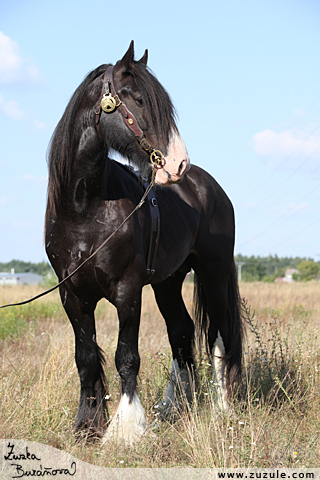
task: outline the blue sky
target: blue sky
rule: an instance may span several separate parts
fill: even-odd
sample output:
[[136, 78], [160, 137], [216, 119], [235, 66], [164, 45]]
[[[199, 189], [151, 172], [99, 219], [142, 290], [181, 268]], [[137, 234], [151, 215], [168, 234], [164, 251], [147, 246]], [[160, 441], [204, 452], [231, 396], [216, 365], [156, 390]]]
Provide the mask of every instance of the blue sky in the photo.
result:
[[176, 0], [156, 2], [144, 0], [111, 2], [16, 0], [1, 0], [0, 12], [0, 263], [16, 259], [38, 262], [46, 258], [43, 245], [43, 222], [45, 209], [47, 176], [46, 151], [52, 133], [71, 95], [89, 71], [104, 63], [114, 63], [123, 56], [133, 38], [138, 59], [149, 48], [149, 66], [171, 95], [179, 116], [179, 128], [188, 149], [191, 161], [209, 171], [223, 187], [231, 199], [236, 210], [236, 253], [251, 255], [305, 256], [320, 260], [319, 230], [320, 218], [320, 27], [320, 4], [317, 0], [205, 1]]

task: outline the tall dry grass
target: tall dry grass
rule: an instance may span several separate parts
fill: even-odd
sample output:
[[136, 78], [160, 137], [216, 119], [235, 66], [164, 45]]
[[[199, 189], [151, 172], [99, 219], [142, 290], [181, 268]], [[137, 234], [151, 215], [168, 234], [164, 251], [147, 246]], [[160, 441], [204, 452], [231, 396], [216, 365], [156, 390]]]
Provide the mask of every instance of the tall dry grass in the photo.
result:
[[[106, 448], [76, 440], [71, 432], [78, 405], [79, 382], [74, 360], [74, 338], [72, 329], [55, 295], [43, 299], [34, 306], [0, 312], [0, 322], [15, 323], [22, 315], [26, 326], [15, 335], [13, 331], [0, 341], [1, 354], [0, 407], [0, 438], [22, 438], [47, 444], [60, 448], [87, 462], [110, 467], [165, 467], [182, 466], [205, 467], [320, 467], [320, 335], [320, 283], [302, 284], [241, 284], [241, 296], [246, 298], [247, 338], [244, 353], [243, 385], [230, 415], [217, 417], [211, 389], [211, 361], [204, 360], [197, 365], [199, 384], [192, 404], [185, 403], [182, 414], [172, 423], [160, 419], [155, 404], [163, 397], [169, 375], [171, 359], [165, 324], [157, 309], [150, 287], [144, 289], [140, 336], [141, 367], [139, 377], [140, 396], [150, 425], [154, 426], [142, 440], [132, 448], [121, 445], [111, 444]], [[119, 382], [114, 362], [118, 326], [116, 310], [106, 302], [100, 302], [97, 311], [97, 338], [106, 355], [106, 373], [111, 396], [107, 405], [111, 414], [115, 411], [119, 394]], [[0, 287], [0, 303], [16, 301], [37, 293], [28, 288]], [[183, 292], [188, 308], [192, 312], [192, 285], [186, 284]]]

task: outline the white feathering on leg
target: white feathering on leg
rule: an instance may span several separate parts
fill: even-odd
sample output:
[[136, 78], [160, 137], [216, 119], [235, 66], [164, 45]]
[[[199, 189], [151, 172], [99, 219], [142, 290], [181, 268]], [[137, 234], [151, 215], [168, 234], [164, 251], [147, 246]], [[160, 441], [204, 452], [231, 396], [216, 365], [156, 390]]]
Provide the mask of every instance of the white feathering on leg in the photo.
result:
[[126, 394], [121, 395], [120, 403], [114, 416], [102, 440], [102, 446], [108, 441], [112, 439], [117, 440], [122, 440], [127, 444], [131, 445], [137, 441], [145, 433], [147, 424], [146, 422], [144, 410], [136, 391], [135, 392], [131, 403], [128, 395]]
[[171, 371], [171, 378], [165, 394], [165, 398], [159, 405], [160, 408], [164, 407], [169, 408], [170, 408], [175, 404], [177, 400], [176, 397], [176, 393], [177, 375], [179, 375], [180, 371], [179, 364], [178, 366], [178, 362], [175, 358], [172, 362]]
[[170, 412], [173, 407], [180, 407], [180, 402], [179, 398], [182, 394], [182, 397], [186, 396], [185, 397], [190, 400], [192, 396], [191, 392], [190, 379], [190, 374], [186, 368], [180, 369], [177, 359], [173, 359], [172, 363], [171, 372], [171, 378], [168, 387], [167, 387], [164, 400], [160, 402], [157, 406], [157, 408], [160, 408], [165, 414]]
[[213, 369], [213, 380], [215, 389], [217, 404], [220, 410], [224, 412], [228, 412], [227, 392], [226, 383], [226, 367], [223, 361], [223, 357], [225, 354], [225, 349], [223, 340], [218, 330], [218, 335], [213, 347], [212, 351], [214, 368]]

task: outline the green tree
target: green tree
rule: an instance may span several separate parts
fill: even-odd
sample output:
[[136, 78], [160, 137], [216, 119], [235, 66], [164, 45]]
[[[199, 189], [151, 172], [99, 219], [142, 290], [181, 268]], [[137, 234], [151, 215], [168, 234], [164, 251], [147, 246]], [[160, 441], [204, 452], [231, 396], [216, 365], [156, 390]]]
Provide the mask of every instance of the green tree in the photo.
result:
[[312, 259], [299, 257], [284, 257], [280, 258], [276, 255], [270, 255], [267, 257], [259, 257], [252, 256], [250, 257], [239, 254], [235, 256], [235, 262], [243, 262], [242, 271], [242, 281], [250, 282], [253, 281], [260, 281], [273, 282], [276, 277], [283, 277], [287, 268], [296, 268], [303, 261], [311, 261], [314, 263]]
[[51, 266], [46, 262], [34, 263], [30, 262], [26, 262], [19, 260], [14, 259], [9, 262], [5, 263], [0, 263], [0, 272], [10, 272], [12, 268], [17, 273], [33, 273], [45, 276], [50, 272], [52, 272]]
[[309, 281], [314, 279], [317, 278], [320, 272], [320, 265], [312, 260], [305, 260], [300, 262], [297, 266], [299, 273], [294, 276], [294, 278], [300, 280], [305, 281]]

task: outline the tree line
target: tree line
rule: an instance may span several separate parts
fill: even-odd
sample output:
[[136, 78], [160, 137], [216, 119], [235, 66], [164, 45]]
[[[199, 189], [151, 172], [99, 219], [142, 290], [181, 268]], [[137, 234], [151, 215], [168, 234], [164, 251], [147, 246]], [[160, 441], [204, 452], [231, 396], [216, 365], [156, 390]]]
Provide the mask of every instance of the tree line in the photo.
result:
[[14, 269], [15, 273], [33, 273], [41, 275], [44, 277], [48, 275], [48, 273], [52, 273], [52, 269], [48, 262], [40, 262], [38, 263], [26, 262], [19, 260], [14, 259], [9, 262], [5, 263], [0, 263], [0, 272], [11, 272], [11, 269]]
[[287, 269], [295, 269], [299, 271], [293, 274], [293, 279], [296, 280], [306, 281], [319, 278], [320, 274], [320, 262], [315, 262], [313, 259], [305, 257], [278, 257], [277, 255], [265, 257], [246, 256], [239, 254], [235, 256], [235, 262], [243, 262], [241, 273], [242, 281], [250, 282], [253, 281], [261, 281], [272, 282], [278, 277], [284, 277]]
[[[235, 262], [243, 262], [242, 269], [242, 281], [250, 282], [253, 281], [261, 281], [272, 282], [278, 277], [284, 277], [288, 268], [298, 270], [298, 273], [293, 274], [293, 279], [305, 281], [314, 279], [320, 277], [320, 262], [315, 262], [313, 259], [304, 257], [281, 257], [269, 255], [268, 257], [252, 256], [246, 256], [239, 254], [235, 256]], [[0, 263], [0, 272], [10, 272], [12, 268], [17, 273], [35, 273], [45, 277], [50, 273], [52, 275], [53, 271], [49, 263], [44, 261], [38, 263], [26, 262], [19, 260], [13, 260], [6, 263]]]

